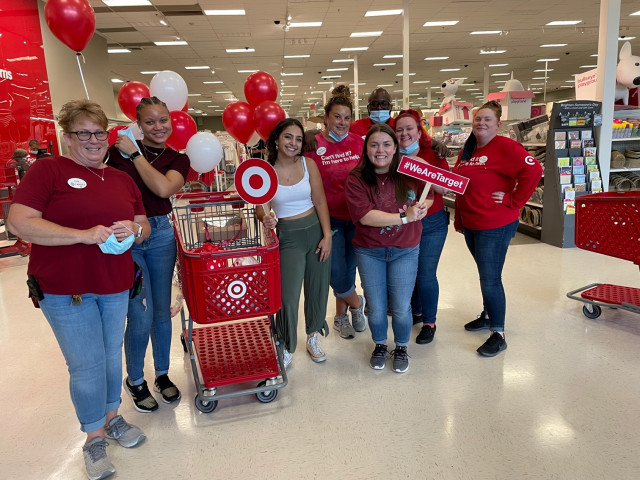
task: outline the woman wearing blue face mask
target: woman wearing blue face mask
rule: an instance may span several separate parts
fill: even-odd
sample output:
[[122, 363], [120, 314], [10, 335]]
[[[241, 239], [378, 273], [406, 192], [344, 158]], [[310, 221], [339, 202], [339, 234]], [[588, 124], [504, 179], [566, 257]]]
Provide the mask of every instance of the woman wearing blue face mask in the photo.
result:
[[391, 114], [392, 106], [390, 94], [383, 88], [377, 88], [370, 94], [368, 101], [367, 110], [369, 115], [368, 118], [363, 118], [352, 123], [350, 129], [351, 132], [364, 138], [372, 125], [380, 123], [385, 123], [393, 129], [395, 124]]
[[121, 402], [122, 362], [122, 349], [129, 293], [134, 281], [134, 265], [129, 247], [133, 242], [140, 244], [148, 237], [150, 230], [141, 195], [133, 180], [126, 174], [102, 163], [108, 148], [107, 118], [99, 105], [87, 99], [66, 103], [59, 112], [58, 121], [63, 130], [63, 139], [68, 149], [68, 155], [42, 158], [35, 162], [17, 189], [8, 219], [9, 230], [33, 245], [27, 271], [30, 296], [37, 301], [52, 329], [65, 358], [70, 376], [70, 394], [82, 431], [86, 433], [86, 442], [83, 451], [88, 478], [104, 478], [116, 472], [106, 453], [107, 437], [126, 447], [134, 447], [146, 438], [140, 429], [127, 423], [117, 412]]
[[[353, 110], [349, 88], [345, 85], [339, 85], [332, 91], [332, 97], [325, 107], [325, 129], [314, 137], [318, 145], [314, 150], [306, 152], [306, 156], [314, 160], [320, 172], [329, 210], [332, 234], [331, 271], [330, 283], [336, 299], [336, 313], [334, 319], [334, 327], [340, 334], [342, 338], [355, 338], [355, 332], [365, 331], [367, 319], [364, 313], [365, 301], [364, 297], [356, 294], [355, 287], [356, 261], [352, 240], [355, 233], [355, 228], [348, 210], [344, 191], [346, 179], [350, 171], [358, 164], [364, 143], [361, 137], [349, 132]], [[349, 320], [348, 310], [351, 314], [351, 324]]]
[[[413, 324], [422, 323], [422, 328], [416, 339], [417, 344], [427, 344], [433, 340], [436, 329], [436, 318], [439, 294], [439, 288], [436, 272], [447, 234], [448, 228], [448, 216], [444, 209], [442, 194], [447, 192], [441, 187], [434, 185], [430, 188], [434, 191], [434, 201], [426, 216], [421, 220], [422, 226], [416, 283], [412, 297], [412, 304]], [[449, 166], [445, 158], [440, 157], [433, 151], [431, 139], [425, 132], [421, 125], [420, 116], [416, 110], [402, 110], [395, 119], [395, 130], [401, 154], [418, 157], [432, 165], [448, 171]]]

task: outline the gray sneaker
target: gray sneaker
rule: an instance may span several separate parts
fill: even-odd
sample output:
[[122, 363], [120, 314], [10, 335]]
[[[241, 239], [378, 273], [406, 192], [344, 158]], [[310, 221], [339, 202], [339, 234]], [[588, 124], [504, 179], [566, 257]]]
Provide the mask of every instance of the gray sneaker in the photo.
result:
[[356, 332], [361, 332], [365, 330], [367, 326], [367, 317], [365, 312], [366, 301], [363, 295], [358, 295], [361, 301], [361, 307], [356, 309], [349, 307], [351, 315], [353, 327]]
[[108, 477], [114, 474], [116, 470], [114, 466], [108, 458], [106, 452], [106, 448], [109, 444], [104, 439], [97, 437], [92, 440], [83, 447], [83, 453], [87, 475], [90, 480], [100, 480]]
[[355, 330], [351, 325], [349, 321], [349, 316], [345, 313], [334, 317], [334, 329], [338, 331], [341, 337], [347, 339], [353, 339], [355, 336]]
[[146, 438], [145, 434], [136, 426], [126, 422], [120, 414], [113, 419], [109, 423], [105, 428], [106, 438], [117, 440], [122, 447], [129, 448], [137, 446], [143, 442]]
[[404, 373], [408, 371], [409, 367], [409, 358], [406, 346], [398, 346], [390, 353], [393, 357], [393, 371], [397, 373]]
[[374, 369], [381, 370], [385, 368], [386, 359], [387, 355], [387, 345], [383, 344], [376, 344], [375, 348], [372, 354], [370, 361], [370, 366]]

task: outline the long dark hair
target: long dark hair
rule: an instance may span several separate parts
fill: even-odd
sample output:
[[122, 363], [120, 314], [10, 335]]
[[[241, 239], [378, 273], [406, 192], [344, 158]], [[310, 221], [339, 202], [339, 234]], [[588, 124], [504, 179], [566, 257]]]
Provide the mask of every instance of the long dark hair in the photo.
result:
[[370, 127], [364, 141], [363, 151], [359, 162], [352, 172], [360, 175], [363, 180], [369, 185], [377, 187], [377, 179], [375, 171], [375, 167], [368, 156], [367, 147], [370, 139], [373, 134], [379, 132], [388, 134], [393, 140], [396, 149], [389, 168], [389, 174], [388, 178], [392, 180], [395, 186], [395, 198], [398, 203], [403, 203], [407, 201], [409, 188], [406, 180], [406, 176], [397, 172], [399, 164], [400, 158], [398, 143], [395, 133], [391, 127], [385, 123], [376, 123]]
[[304, 150], [304, 129], [300, 121], [294, 118], [289, 117], [281, 120], [271, 132], [266, 142], [267, 149], [268, 153], [267, 160], [271, 165], [275, 165], [277, 154], [276, 142], [282, 132], [290, 126], [297, 126], [301, 131], [303, 138], [303, 145], [301, 151], [297, 154], [300, 156]]

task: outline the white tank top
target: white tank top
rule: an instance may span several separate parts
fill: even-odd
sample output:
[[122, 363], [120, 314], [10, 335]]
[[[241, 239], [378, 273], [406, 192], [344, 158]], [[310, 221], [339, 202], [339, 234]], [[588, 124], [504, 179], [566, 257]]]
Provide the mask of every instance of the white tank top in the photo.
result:
[[304, 174], [300, 182], [294, 185], [288, 186], [278, 184], [278, 187], [275, 195], [271, 202], [271, 207], [279, 218], [285, 218], [297, 215], [306, 211], [314, 206], [311, 197], [311, 189], [305, 157], [301, 157]]

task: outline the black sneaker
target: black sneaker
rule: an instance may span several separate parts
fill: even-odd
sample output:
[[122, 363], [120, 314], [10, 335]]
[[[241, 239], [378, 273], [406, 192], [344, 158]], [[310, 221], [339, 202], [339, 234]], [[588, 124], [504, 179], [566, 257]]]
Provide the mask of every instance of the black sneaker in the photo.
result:
[[128, 377], [123, 381], [126, 389], [132, 399], [136, 410], [142, 413], [147, 413], [152, 412], [158, 409], [158, 405], [155, 399], [151, 394], [148, 388], [146, 381], [139, 385], [134, 386], [129, 384]]
[[420, 324], [418, 323], [423, 323], [422, 315], [418, 315], [412, 314], [413, 325]]
[[397, 373], [405, 373], [409, 368], [409, 357], [406, 346], [398, 346], [390, 353], [394, 357], [393, 362], [393, 371]]
[[164, 403], [173, 403], [181, 398], [180, 392], [174, 383], [169, 379], [168, 375], [164, 374], [156, 378], [154, 384], [154, 388], [156, 392], [161, 393]]
[[478, 317], [478, 318], [464, 325], [465, 330], [470, 331], [478, 331], [488, 329], [490, 328], [489, 319], [484, 309]]
[[376, 344], [375, 348], [370, 360], [370, 364], [371, 368], [379, 370], [384, 369], [386, 361], [387, 351], [387, 345], [383, 344]]
[[416, 338], [416, 344], [426, 344], [431, 343], [434, 337], [436, 330], [436, 324], [432, 328], [430, 325], [424, 324], [420, 332]]
[[477, 350], [478, 353], [483, 356], [490, 357], [496, 356], [499, 352], [504, 350], [507, 348], [507, 344], [505, 340], [501, 334], [497, 332], [493, 332], [487, 341], [480, 347]]

